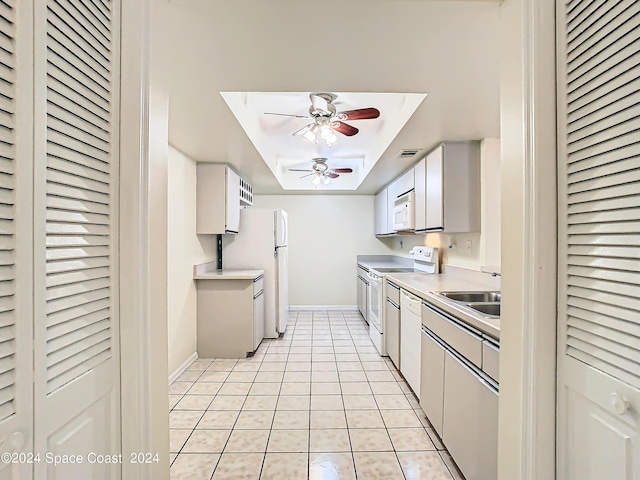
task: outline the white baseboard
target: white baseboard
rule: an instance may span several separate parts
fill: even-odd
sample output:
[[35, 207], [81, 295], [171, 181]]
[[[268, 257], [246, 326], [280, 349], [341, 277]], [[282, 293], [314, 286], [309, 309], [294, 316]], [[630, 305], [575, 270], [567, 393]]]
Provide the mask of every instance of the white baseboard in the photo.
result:
[[357, 305], [291, 305], [290, 310], [304, 311], [319, 310], [335, 311], [338, 310], [353, 311], [357, 311], [358, 309]]
[[185, 372], [190, 365], [195, 361], [196, 361], [198, 357], [197, 352], [195, 352], [170, 375], [168, 381], [170, 386], [181, 374]]

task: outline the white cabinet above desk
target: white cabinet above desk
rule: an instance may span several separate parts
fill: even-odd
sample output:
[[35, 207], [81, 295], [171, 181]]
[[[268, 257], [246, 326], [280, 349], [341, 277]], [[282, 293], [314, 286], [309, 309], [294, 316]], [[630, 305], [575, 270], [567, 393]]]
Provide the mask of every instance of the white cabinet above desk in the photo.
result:
[[197, 165], [196, 182], [196, 234], [215, 234], [238, 233], [240, 226], [240, 207], [252, 205], [252, 187], [226, 164], [200, 163]]

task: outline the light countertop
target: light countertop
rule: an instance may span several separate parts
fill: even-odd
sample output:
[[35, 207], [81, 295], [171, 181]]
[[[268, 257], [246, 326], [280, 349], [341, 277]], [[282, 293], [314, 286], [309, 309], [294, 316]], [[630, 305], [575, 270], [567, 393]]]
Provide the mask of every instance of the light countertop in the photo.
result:
[[194, 266], [194, 279], [199, 280], [254, 280], [264, 274], [264, 270], [235, 270], [229, 269], [217, 270], [215, 261]]
[[[495, 339], [500, 339], [500, 318], [487, 317], [432, 292], [445, 291], [500, 291], [500, 279], [486, 273], [443, 265], [443, 273], [437, 274], [403, 273], [385, 273], [386, 278], [393, 283], [417, 296]], [[357, 264], [368, 269], [403, 267], [413, 267], [413, 261], [409, 258], [385, 255], [377, 256], [372, 255], [368, 256], [357, 256]]]
[[459, 304], [431, 292], [444, 291], [498, 291], [495, 280], [487, 275], [486, 282], [482, 277], [478, 277], [475, 272], [466, 276], [463, 269], [447, 269], [447, 273], [437, 274], [391, 273], [386, 275], [387, 280], [417, 296], [495, 339], [500, 339], [500, 318], [485, 317], [480, 313], [473, 312]]
[[368, 269], [385, 268], [397, 268], [395, 267], [404, 268], [413, 267], [413, 261], [406, 259], [401, 259], [406, 261], [380, 260], [360, 260], [356, 263]]

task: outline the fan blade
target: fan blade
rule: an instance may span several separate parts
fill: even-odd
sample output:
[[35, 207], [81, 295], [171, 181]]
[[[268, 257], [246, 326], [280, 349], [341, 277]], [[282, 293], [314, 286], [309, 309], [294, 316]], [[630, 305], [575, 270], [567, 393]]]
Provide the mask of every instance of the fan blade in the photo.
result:
[[309, 124], [292, 134], [295, 136], [298, 136], [303, 135], [308, 131], [309, 131], [314, 124]]
[[323, 112], [329, 115], [329, 102], [325, 99], [319, 96], [314, 94], [310, 94], [310, 98], [313, 108], [313, 110]]
[[378, 109], [370, 107], [371, 108], [365, 108], [352, 110], [341, 112], [337, 115], [340, 120], [351, 120], [372, 119], [380, 117], [380, 112]]
[[301, 176], [300, 178], [304, 178], [312, 175], [316, 175], [316, 172], [311, 172], [313, 173], [310, 173], [306, 175]]
[[327, 174], [326, 175], [326, 176], [332, 179], [338, 178], [340, 176], [336, 173], [329, 173]]
[[282, 116], [300, 118], [304, 118], [308, 119], [312, 117], [307, 116], [291, 114], [287, 114], [268, 112], [263, 112], [263, 114], [268, 115]]
[[314, 170], [306, 169], [288, 169], [288, 171], [297, 172], [315, 172]]
[[332, 172], [344, 174], [345, 173], [351, 173], [354, 171], [350, 168], [336, 168], [331, 170], [334, 171]]
[[358, 129], [352, 126], [339, 121], [330, 123], [331, 128], [346, 136], [352, 136], [358, 133], [359, 131]]

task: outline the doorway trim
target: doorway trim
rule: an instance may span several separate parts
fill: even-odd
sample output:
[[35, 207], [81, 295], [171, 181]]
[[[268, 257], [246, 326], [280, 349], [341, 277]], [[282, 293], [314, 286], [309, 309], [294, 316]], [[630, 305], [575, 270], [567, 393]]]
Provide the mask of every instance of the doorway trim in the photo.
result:
[[505, 0], [501, 6], [501, 27], [502, 47], [501, 70], [502, 243], [502, 304], [499, 431], [499, 480], [555, 479], [556, 382], [557, 276], [557, 208], [555, 56], [555, 2], [551, 0]]
[[[168, 17], [169, 0], [141, 0], [136, 2], [122, 2], [121, 110], [120, 139], [121, 176], [120, 191], [121, 216], [120, 239], [121, 396], [122, 402], [122, 478], [126, 480], [144, 478], [169, 480], [168, 372], [166, 295], [167, 291], [166, 252], [167, 222], [168, 100], [166, 46], [170, 25]], [[135, 464], [129, 462], [130, 453], [158, 453], [159, 463]]]

